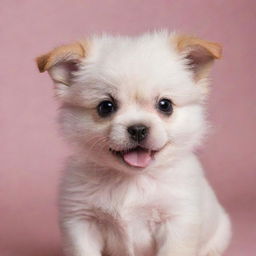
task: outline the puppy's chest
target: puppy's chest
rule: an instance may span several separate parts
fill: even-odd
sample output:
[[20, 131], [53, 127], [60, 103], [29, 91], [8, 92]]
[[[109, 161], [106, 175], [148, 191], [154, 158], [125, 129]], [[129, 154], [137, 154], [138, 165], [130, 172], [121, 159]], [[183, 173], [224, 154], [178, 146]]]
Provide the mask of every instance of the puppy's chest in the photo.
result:
[[155, 235], [160, 225], [164, 222], [171, 218], [171, 199], [168, 186], [151, 181], [144, 180], [134, 186], [126, 187], [122, 186], [123, 189], [117, 188], [113, 190], [106, 189], [102, 189], [100, 195], [96, 194], [87, 201], [89, 210], [92, 218], [99, 226], [104, 238], [106, 255], [120, 255], [120, 251], [123, 256], [151, 256], [155, 255]]
[[105, 245], [106, 251], [110, 255], [119, 255], [120, 251], [122, 252], [126, 251], [128, 256], [151, 256], [155, 255], [155, 235], [159, 226], [171, 217], [170, 209], [167, 201], [160, 198], [148, 195], [148, 198], [140, 199], [142, 198], [132, 196], [133, 200], [125, 202], [118, 204], [114, 204], [109, 207], [98, 208], [95, 213], [96, 219], [104, 235], [106, 243]]
[[94, 216], [97, 222], [104, 225], [112, 226], [116, 228], [126, 229], [135, 228], [140, 224], [144, 226], [149, 226], [150, 231], [154, 231], [155, 227], [159, 224], [163, 223], [171, 217], [170, 211], [167, 206], [164, 206], [156, 202], [154, 203], [150, 203], [142, 205], [128, 205], [121, 208], [120, 207], [116, 208], [115, 207], [106, 209], [98, 208], [94, 210]]
[[158, 226], [169, 218], [170, 218], [170, 214], [167, 209], [158, 205], [145, 204], [147, 205], [128, 206], [121, 209], [106, 213], [103, 210], [100, 217], [99, 215], [98, 222], [104, 235], [106, 243], [105, 248], [106, 252], [111, 255], [119, 255], [120, 251], [123, 253], [125, 251], [127, 256], [151, 256], [155, 255], [155, 239], [154, 239]]
[[157, 186], [152, 186], [151, 189], [140, 190], [134, 189], [125, 193], [119, 192], [121, 193], [116, 192], [115, 195], [103, 197], [101, 197], [102, 200], [97, 204], [97, 200], [91, 201], [93, 207], [95, 207], [95, 216], [98, 222], [107, 225], [115, 227], [119, 227], [123, 229], [135, 229], [140, 225], [147, 226], [149, 230], [153, 232], [156, 226], [171, 217], [171, 196], [168, 190], [162, 186], [160, 190]]

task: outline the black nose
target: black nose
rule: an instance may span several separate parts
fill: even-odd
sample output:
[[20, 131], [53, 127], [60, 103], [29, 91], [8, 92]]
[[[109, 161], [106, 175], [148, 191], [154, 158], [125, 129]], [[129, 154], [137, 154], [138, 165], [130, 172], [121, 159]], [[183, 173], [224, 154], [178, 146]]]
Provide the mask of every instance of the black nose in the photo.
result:
[[140, 142], [145, 139], [148, 133], [148, 127], [147, 127], [144, 125], [138, 124], [140, 125], [134, 125], [127, 128], [128, 132], [130, 135], [130, 136], [134, 141], [139, 142]]

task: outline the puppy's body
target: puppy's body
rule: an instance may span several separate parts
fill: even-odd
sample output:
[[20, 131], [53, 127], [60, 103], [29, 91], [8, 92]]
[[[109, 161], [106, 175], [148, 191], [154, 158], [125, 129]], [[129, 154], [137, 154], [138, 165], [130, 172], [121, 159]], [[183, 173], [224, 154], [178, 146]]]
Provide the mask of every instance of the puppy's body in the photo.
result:
[[37, 61], [41, 71], [48, 70], [56, 85], [57, 95], [63, 101], [59, 119], [64, 134], [75, 146], [76, 152], [70, 160], [64, 175], [60, 195], [60, 219], [64, 242], [67, 255], [78, 256], [122, 255], [137, 256], [217, 256], [222, 254], [228, 244], [230, 236], [230, 227], [229, 220], [203, 175], [202, 169], [192, 150], [199, 144], [207, 126], [204, 119], [204, 101], [206, 96], [208, 71], [214, 59], [220, 57], [220, 45], [191, 37], [183, 37], [165, 32], [160, 32], [135, 38], [111, 37], [94, 37], [87, 41], [59, 48], [46, 55], [41, 56]]
[[[147, 256], [154, 255], [159, 251], [159, 255], [219, 255], [226, 246], [229, 238], [229, 223], [226, 215], [217, 201], [202, 172], [201, 167], [196, 158], [193, 154], [187, 154], [168, 167], [158, 170], [156, 174], [154, 170], [146, 174], [127, 176], [108, 169], [98, 168], [85, 162], [72, 160], [66, 172], [62, 186], [61, 213], [61, 225], [63, 229], [64, 239], [67, 239], [67, 245], [73, 236], [76, 242], [81, 241], [85, 252], [76, 255], [99, 255], [102, 250], [107, 255], [143, 255]], [[174, 249], [169, 253], [166, 243], [170, 244]]]

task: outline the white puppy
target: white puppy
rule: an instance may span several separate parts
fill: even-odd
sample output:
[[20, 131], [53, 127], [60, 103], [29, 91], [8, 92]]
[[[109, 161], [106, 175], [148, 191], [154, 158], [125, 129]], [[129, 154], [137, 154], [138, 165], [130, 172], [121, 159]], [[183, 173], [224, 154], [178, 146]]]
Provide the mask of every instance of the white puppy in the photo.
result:
[[205, 119], [204, 104], [208, 90], [208, 74], [213, 61], [221, 57], [221, 45], [189, 36], [183, 36], [163, 31], [135, 37], [110, 36], [106, 35], [92, 37], [87, 40], [58, 48], [36, 59], [41, 72], [48, 71], [55, 84], [56, 94], [61, 103], [59, 122], [63, 133], [76, 149], [73, 157], [69, 159], [62, 182], [60, 194], [60, 222], [66, 256], [217, 256], [222, 255], [229, 242], [231, 234], [229, 218], [217, 200], [203, 173], [201, 165], [193, 152], [205, 133], [207, 126]]

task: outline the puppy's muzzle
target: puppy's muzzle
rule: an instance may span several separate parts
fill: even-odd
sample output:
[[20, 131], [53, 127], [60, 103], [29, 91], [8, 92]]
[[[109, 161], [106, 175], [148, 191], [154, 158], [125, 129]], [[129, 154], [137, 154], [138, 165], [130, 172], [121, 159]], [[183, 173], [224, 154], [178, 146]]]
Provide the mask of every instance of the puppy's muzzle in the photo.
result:
[[129, 134], [131, 139], [139, 143], [146, 139], [146, 138], [148, 134], [149, 128], [146, 126], [142, 124], [137, 124], [135, 125], [129, 126], [127, 129], [127, 130]]

